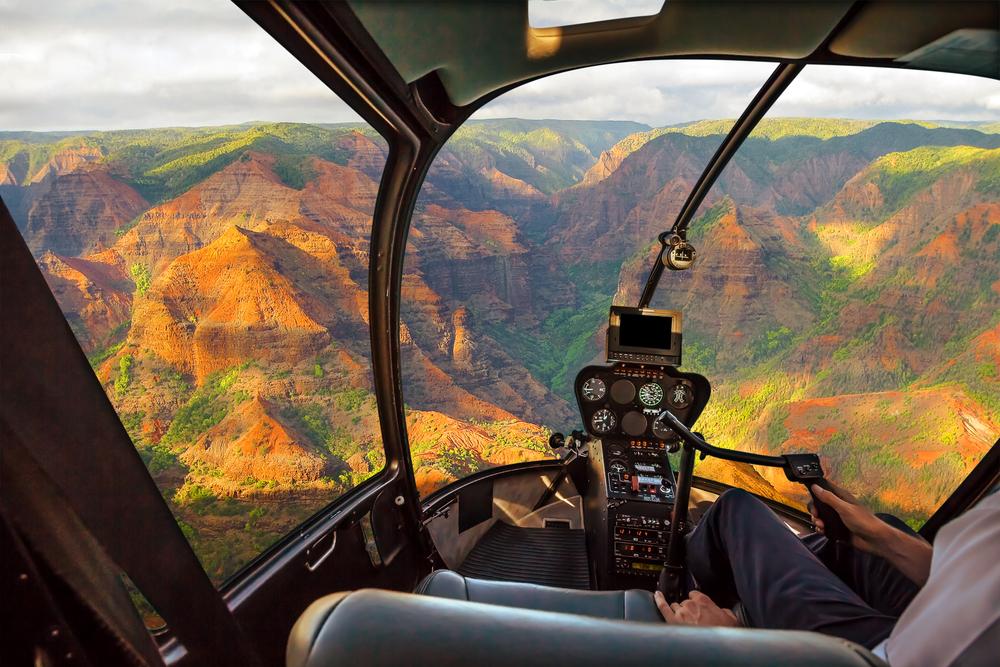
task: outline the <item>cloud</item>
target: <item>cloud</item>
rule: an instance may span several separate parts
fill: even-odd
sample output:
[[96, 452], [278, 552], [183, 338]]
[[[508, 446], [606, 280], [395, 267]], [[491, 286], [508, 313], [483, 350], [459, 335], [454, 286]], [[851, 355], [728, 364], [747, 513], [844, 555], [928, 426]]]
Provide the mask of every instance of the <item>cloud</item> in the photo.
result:
[[[476, 113], [477, 118], [514, 116], [534, 118], [600, 119], [628, 119], [659, 126], [702, 119], [737, 118], [775, 67], [773, 63], [709, 60], [666, 60], [612, 64], [564, 73], [531, 82], [500, 97]], [[1000, 82], [971, 76], [926, 71], [817, 65], [806, 67], [769, 112], [773, 116], [809, 116], [869, 119], [1000, 120]]]
[[75, 129], [113, 129], [178, 125], [211, 125], [263, 120], [319, 122], [355, 121], [360, 119], [350, 108], [236, 6], [227, 2], [188, 0], [181, 2], [98, 0], [87, 2], [0, 3], [0, 61], [5, 85], [0, 93], [0, 129], [70, 130]]
[[700, 119], [738, 116], [775, 67], [772, 63], [727, 61], [665, 60], [611, 64], [558, 74], [529, 83], [504, 95], [477, 112], [476, 118], [515, 116], [533, 118], [592, 119], [632, 120], [652, 125], [663, 125]]
[[[65, 130], [228, 124], [259, 120], [315, 122], [359, 121], [357, 114], [234, 5], [223, 1], [183, 0], [113, 0], [22, 2], [0, 0], [0, 62], [4, 83], [0, 93], [0, 129]], [[607, 65], [553, 75], [517, 88], [487, 105], [475, 117], [502, 117], [635, 120], [655, 126], [702, 119], [738, 116], [771, 71], [775, 64], [734, 61], [664, 60]], [[771, 112], [780, 115], [977, 120], [996, 120], [1000, 114], [1000, 82], [958, 75], [881, 69], [815, 66], [807, 68]]]
[[804, 69], [770, 111], [774, 115], [797, 116], [835, 116], [867, 119], [998, 120], [1000, 116], [993, 104], [1000, 94], [1000, 82], [977, 77], [947, 73], [883, 68], [868, 68], [837, 66], [811, 66]]

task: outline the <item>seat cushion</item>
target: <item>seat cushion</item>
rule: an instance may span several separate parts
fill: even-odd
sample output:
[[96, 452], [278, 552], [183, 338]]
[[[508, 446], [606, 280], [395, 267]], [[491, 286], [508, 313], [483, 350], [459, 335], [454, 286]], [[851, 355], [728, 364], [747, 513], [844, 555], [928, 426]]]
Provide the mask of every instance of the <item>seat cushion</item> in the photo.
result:
[[675, 667], [772, 667], [776, 665], [822, 665], [826, 667], [868, 667], [885, 665], [865, 649], [846, 641], [814, 633], [726, 628], [699, 628], [610, 620], [376, 590], [363, 590], [351, 593], [336, 593], [317, 600], [303, 614], [291, 632], [286, 655], [287, 667], [333, 667], [337, 666], [396, 667], [403, 665], [430, 665], [434, 667], [551, 667], [558, 664], [579, 667], [607, 667], [611, 665], [668, 665]]
[[437, 597], [543, 611], [560, 612], [600, 618], [635, 621], [662, 622], [662, 618], [655, 604], [652, 593], [642, 590], [608, 591], [585, 591], [514, 582], [491, 581], [466, 577], [449, 570], [437, 570], [426, 577], [416, 588], [415, 593]]

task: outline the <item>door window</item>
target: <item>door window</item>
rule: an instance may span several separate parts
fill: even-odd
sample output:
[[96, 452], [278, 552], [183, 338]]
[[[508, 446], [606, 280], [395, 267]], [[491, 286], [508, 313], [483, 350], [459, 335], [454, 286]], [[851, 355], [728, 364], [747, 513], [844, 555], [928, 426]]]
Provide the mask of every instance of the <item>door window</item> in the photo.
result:
[[0, 109], [0, 192], [111, 402], [211, 579], [220, 584], [314, 513], [381, 470], [385, 460], [370, 373], [367, 280], [371, 219], [386, 152], [385, 142], [325, 86], [230, 2], [46, 3], [0, 9], [0, 57], [5, 73], [4, 103]]

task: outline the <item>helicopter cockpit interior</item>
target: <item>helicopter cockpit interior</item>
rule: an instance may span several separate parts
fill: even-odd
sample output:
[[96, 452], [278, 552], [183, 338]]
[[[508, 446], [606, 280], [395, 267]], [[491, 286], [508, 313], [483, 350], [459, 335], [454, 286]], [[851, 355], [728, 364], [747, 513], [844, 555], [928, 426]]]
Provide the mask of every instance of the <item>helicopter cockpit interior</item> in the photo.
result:
[[679, 627], [666, 622], [654, 594], [678, 603], [693, 589], [687, 540], [727, 491], [763, 502], [796, 538], [826, 536], [833, 570], [851, 553], [852, 533], [821, 496], [839, 484], [928, 543], [1000, 482], [1000, 28], [1000, 5], [993, 1], [873, 0], [594, 2], [526, 0], [471, 2], [334, 1], [114, 2], [0, 9], [0, 63], [10, 62], [9, 105], [0, 105], [0, 328], [0, 535], [4, 554], [0, 662], [12, 665], [400, 665], [809, 664], [886, 667], [870, 648], [822, 633], [763, 628], [738, 601], [724, 610], [743, 627]]

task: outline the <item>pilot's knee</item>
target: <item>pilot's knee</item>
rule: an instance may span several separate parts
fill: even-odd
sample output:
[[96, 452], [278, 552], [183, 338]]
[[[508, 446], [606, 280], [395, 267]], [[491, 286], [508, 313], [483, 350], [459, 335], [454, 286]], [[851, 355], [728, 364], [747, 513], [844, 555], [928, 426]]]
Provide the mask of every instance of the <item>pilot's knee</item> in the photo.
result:
[[734, 488], [724, 491], [714, 503], [722, 509], [735, 512], [752, 511], [759, 507], [763, 507], [761, 501], [752, 494], [742, 489]]

